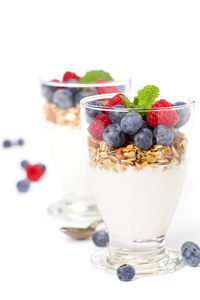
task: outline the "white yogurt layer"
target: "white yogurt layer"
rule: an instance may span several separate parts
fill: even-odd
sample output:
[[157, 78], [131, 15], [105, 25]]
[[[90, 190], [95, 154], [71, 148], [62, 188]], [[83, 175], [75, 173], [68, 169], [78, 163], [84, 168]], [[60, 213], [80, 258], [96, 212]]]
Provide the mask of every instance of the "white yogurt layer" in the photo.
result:
[[88, 180], [87, 167], [86, 160], [84, 156], [84, 151], [83, 151], [81, 131], [80, 129], [74, 128], [67, 126], [63, 126], [53, 123], [46, 121], [46, 130], [48, 141], [50, 145], [51, 150], [55, 165], [59, 175], [62, 181], [63, 185], [64, 198], [66, 198], [70, 195], [73, 195], [77, 197], [86, 197], [91, 196], [91, 191]]
[[183, 161], [180, 166], [174, 166], [163, 172], [163, 166], [159, 166], [154, 169], [148, 166], [137, 172], [132, 166], [124, 172], [115, 173], [114, 171], [95, 168], [89, 168], [90, 181], [98, 208], [104, 220], [111, 238], [127, 241], [153, 239], [164, 235], [170, 223], [176, 209], [180, 196], [184, 182], [187, 163]]

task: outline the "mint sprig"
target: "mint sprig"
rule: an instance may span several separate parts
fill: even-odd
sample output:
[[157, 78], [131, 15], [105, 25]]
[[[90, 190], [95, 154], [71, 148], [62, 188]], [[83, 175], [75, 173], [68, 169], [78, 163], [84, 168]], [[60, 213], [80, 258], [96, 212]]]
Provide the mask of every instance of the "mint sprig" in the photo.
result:
[[96, 81], [102, 79], [100, 80], [112, 81], [113, 79], [109, 73], [102, 70], [91, 70], [93, 71], [88, 71], [84, 76], [80, 78], [79, 82], [82, 83], [95, 83]]
[[[136, 97], [135, 97], [133, 102], [131, 102], [125, 97], [121, 95], [120, 96], [126, 108], [151, 108], [154, 103], [155, 103], [156, 99], [159, 95], [159, 88], [153, 85], [148, 85], [143, 88], [144, 89], [139, 90]], [[141, 114], [142, 115], [146, 115], [144, 114], [148, 111], [144, 110], [138, 110], [137, 112]]]

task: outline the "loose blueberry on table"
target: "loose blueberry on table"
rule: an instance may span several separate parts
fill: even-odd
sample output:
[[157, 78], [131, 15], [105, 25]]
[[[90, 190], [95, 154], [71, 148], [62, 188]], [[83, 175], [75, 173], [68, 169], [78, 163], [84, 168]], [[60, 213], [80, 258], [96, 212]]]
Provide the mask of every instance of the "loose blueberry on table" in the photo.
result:
[[92, 235], [92, 239], [95, 245], [99, 247], [106, 247], [109, 242], [109, 237], [107, 232], [103, 230], [99, 230], [101, 231], [97, 231]]
[[192, 242], [188, 242], [184, 243], [181, 249], [182, 255], [183, 258], [188, 265], [192, 267], [197, 267], [200, 263], [200, 250], [199, 246]]
[[117, 275], [120, 281], [127, 282], [133, 280], [133, 279], [135, 276], [135, 270], [133, 266], [126, 264], [119, 266], [117, 270]]

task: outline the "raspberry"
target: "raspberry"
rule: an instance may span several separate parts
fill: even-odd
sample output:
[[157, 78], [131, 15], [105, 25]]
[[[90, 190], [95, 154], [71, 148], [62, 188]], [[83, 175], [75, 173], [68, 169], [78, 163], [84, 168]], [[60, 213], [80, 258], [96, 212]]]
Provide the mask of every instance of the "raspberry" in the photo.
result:
[[112, 123], [108, 116], [107, 115], [102, 113], [103, 114], [98, 114], [94, 120], [90, 125], [88, 128], [88, 132], [94, 137], [97, 139], [102, 139], [103, 137], [103, 132], [106, 127]]
[[61, 82], [57, 79], [53, 79], [50, 81], [58, 83]]
[[[61, 82], [57, 79], [52, 79], [51, 82], [59, 83]], [[55, 87], [61, 89], [64, 87]]]
[[28, 165], [26, 168], [26, 172], [27, 178], [31, 181], [39, 181], [41, 177], [42, 177], [44, 173], [44, 169], [39, 165]]
[[[120, 95], [125, 97], [126, 98], [123, 94], [119, 94], [110, 99], [106, 106], [104, 107], [107, 108], [111, 108], [116, 105], [123, 105], [124, 107], [124, 104], [121, 97], [120, 96]], [[106, 111], [107, 114], [109, 114], [109, 111]]]
[[69, 71], [68, 71], [64, 73], [63, 78], [63, 82], [65, 82], [71, 79], [79, 80], [81, 78], [74, 73]]
[[179, 121], [179, 117], [176, 111], [174, 110], [168, 109], [170, 110], [165, 110], [164, 108], [173, 108], [174, 106], [169, 102], [163, 99], [162, 99], [158, 101], [152, 106], [152, 109], [162, 108], [164, 109], [162, 110], [152, 111], [148, 112], [147, 117], [147, 121], [151, 127], [156, 127], [159, 125], [163, 125], [171, 127], [171, 126], [175, 126], [175, 124]]
[[[98, 93], [99, 94], [103, 94], [114, 93], [118, 93], [119, 91], [117, 87], [115, 86], [97, 86], [96, 89]], [[106, 83], [110, 81], [102, 80], [97, 80], [96, 83]]]

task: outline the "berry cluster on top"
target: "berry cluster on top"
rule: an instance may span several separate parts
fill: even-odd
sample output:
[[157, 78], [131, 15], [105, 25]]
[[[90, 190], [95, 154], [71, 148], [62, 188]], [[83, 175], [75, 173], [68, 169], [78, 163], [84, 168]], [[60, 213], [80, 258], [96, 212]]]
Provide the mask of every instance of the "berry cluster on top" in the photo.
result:
[[104, 140], [110, 148], [116, 148], [121, 147], [132, 141], [140, 150], [149, 150], [154, 145], [168, 146], [177, 138], [177, 129], [186, 124], [190, 117], [190, 111], [185, 102], [177, 102], [173, 104], [164, 99], [156, 100], [159, 95], [159, 89], [151, 84], [139, 91], [133, 102], [131, 102], [122, 94], [118, 94], [107, 102], [105, 107], [103, 103], [96, 101], [90, 103], [95, 109], [86, 108], [86, 116], [87, 120], [90, 124], [88, 128], [90, 135], [98, 140]]
[[[81, 84], [96, 83], [101, 84], [114, 81], [110, 74], [104, 71], [100, 70], [96, 70], [94, 71], [90, 71], [86, 73], [83, 77], [80, 77], [74, 73], [69, 71], [65, 72], [61, 81], [57, 79], [50, 80], [56, 85], [46, 84], [42, 84], [41, 88], [42, 96], [48, 101], [54, 104], [61, 109], [66, 110], [79, 104], [81, 99], [88, 96], [99, 94], [114, 93], [118, 93], [119, 91], [118, 87], [112, 85], [108, 86], [102, 86], [100, 85], [95, 88], [80, 88], [78, 84], [81, 83]], [[64, 83], [66, 86], [61, 85]], [[123, 88], [123, 86], [119, 88]]]

